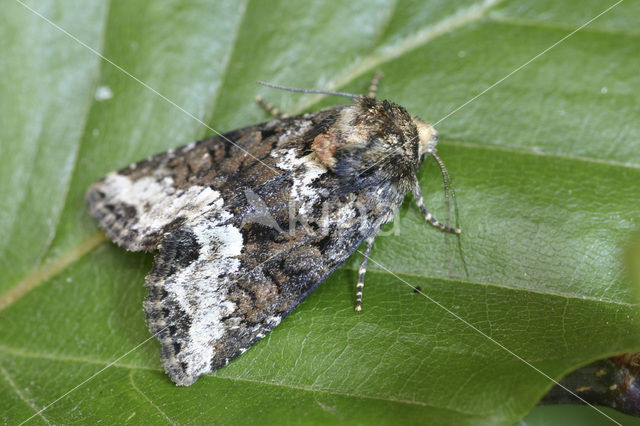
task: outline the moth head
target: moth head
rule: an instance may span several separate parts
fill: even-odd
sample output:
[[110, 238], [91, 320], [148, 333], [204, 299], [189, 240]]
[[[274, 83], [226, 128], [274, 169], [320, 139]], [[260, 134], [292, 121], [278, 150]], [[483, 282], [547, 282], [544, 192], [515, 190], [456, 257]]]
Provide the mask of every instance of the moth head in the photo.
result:
[[438, 133], [433, 126], [416, 117], [411, 117], [418, 131], [419, 142], [418, 149], [418, 154], [421, 161], [425, 159], [429, 155], [436, 153], [436, 147], [439, 137]]

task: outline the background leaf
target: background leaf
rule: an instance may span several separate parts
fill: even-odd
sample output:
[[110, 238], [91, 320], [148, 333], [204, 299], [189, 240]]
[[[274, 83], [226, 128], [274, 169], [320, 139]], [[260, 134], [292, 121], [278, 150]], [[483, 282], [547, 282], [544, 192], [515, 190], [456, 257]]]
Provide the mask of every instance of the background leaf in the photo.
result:
[[[640, 8], [637, 2], [625, 1], [455, 114], [447, 115], [612, 4], [602, 1], [435, 1], [319, 2], [93, 1], [37, 1], [27, 4], [132, 75], [134, 80], [16, 2], [8, 2], [0, 18], [0, 232], [0, 269], [0, 418], [8, 424], [23, 421], [129, 351], [127, 356], [47, 409], [31, 422], [237, 423], [255, 421], [270, 423], [363, 423], [512, 424], [527, 414], [553, 382], [406, 285], [406, 281], [553, 379], [596, 359], [623, 352], [640, 351], [640, 310], [623, 266], [623, 248], [638, 225], [640, 166], [639, 88], [640, 46], [635, 24]], [[457, 242], [426, 226], [410, 201], [374, 246], [362, 316], [352, 312], [358, 255], [353, 257], [266, 338], [227, 367], [187, 388], [176, 388], [160, 369], [157, 341], [149, 339], [141, 307], [144, 277], [151, 267], [152, 255], [127, 253], [104, 240], [81, 200], [88, 185], [108, 172], [146, 156], [206, 136], [212, 132], [186, 112], [221, 132], [267, 119], [252, 99], [259, 93], [287, 111], [314, 110], [343, 100], [279, 92], [255, 85], [256, 79], [295, 86], [363, 92], [377, 69], [386, 73], [378, 93], [433, 123], [442, 131], [440, 153], [455, 181], [463, 233]], [[432, 163], [424, 165], [419, 176], [428, 203], [441, 219], [446, 216], [438, 170]], [[525, 421], [532, 424], [545, 422], [566, 407], [538, 407]], [[582, 419], [601, 423], [607, 419], [589, 407], [578, 407]], [[606, 409], [607, 414], [629, 425], [634, 420]]]

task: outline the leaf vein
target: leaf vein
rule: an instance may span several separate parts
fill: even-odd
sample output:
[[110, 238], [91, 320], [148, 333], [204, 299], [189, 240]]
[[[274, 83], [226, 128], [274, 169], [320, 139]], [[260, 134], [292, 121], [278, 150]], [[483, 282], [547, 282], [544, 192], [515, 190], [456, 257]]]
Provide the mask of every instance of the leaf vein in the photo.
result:
[[129, 380], [132, 387], [137, 392], [165, 418], [169, 424], [176, 425], [177, 423], [172, 420], [160, 407], [156, 404], [136, 385], [133, 377], [134, 369], [131, 369], [129, 373]]
[[[441, 406], [423, 401], [398, 399], [385, 395], [362, 395], [334, 390], [324, 389], [316, 389], [306, 386], [279, 383], [245, 378], [224, 376], [215, 374], [204, 376], [200, 379], [224, 380], [246, 382], [298, 390], [309, 392], [363, 399], [383, 401], [401, 404], [421, 406], [437, 408], [472, 416], [479, 416], [479, 413], [468, 412], [445, 406]], [[37, 359], [43, 359], [56, 361], [77, 362], [100, 365], [109, 365], [118, 368], [125, 368], [133, 370], [158, 371], [162, 371], [161, 369], [135, 365], [118, 363], [112, 364], [107, 361], [76, 357], [56, 356], [44, 354], [36, 354], [4, 346], [0, 346], [0, 352]]]
[[78, 260], [90, 252], [96, 247], [106, 241], [106, 237], [104, 233], [100, 231], [95, 233], [70, 250], [54, 260], [37, 268], [5, 292], [0, 295], [0, 311], [11, 305], [47, 280], [53, 277]]
[[[618, 306], [637, 308], [640, 304], [636, 304], [588, 296], [581, 296], [553, 291], [541, 291], [530, 288], [512, 287], [495, 283], [488, 283], [457, 278], [442, 277], [422, 275], [402, 271], [404, 272], [395, 272], [396, 275], [422, 279], [447, 281], [463, 284], [498, 288], [513, 291], [525, 291], [528, 293], [562, 298], [565, 299], [572, 299], [584, 301], [612, 304]], [[384, 275], [391, 275], [384, 270], [373, 267], [369, 267], [366, 272], [376, 273]], [[344, 266], [339, 269], [346, 270], [357, 271], [356, 267]]]
[[51, 424], [51, 422], [43, 415], [41, 411], [32, 401], [28, 399], [18, 387], [4, 367], [0, 364], [0, 371], [10, 386], [22, 401], [35, 411], [38, 416], [47, 424]]
[[489, 144], [484, 144], [452, 140], [446, 140], [446, 145], [477, 149], [481, 149], [495, 151], [525, 155], [569, 160], [579, 162], [597, 164], [636, 170], [640, 169], [640, 164], [630, 163], [626, 163], [610, 160], [605, 160], [587, 157], [578, 156], [560, 153], [547, 153], [523, 149], [506, 146]]

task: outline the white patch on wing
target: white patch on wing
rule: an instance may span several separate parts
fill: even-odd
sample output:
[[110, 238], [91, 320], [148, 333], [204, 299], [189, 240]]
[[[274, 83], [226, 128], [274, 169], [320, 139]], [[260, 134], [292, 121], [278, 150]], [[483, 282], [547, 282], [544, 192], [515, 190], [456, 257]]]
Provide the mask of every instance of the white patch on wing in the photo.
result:
[[168, 176], [161, 178], [146, 176], [136, 180], [114, 172], [106, 177], [100, 188], [105, 194], [108, 203], [125, 203], [136, 208], [138, 220], [131, 229], [146, 234], [156, 232], [181, 215], [187, 219], [185, 225], [193, 232], [200, 247], [197, 260], [182, 268], [177, 268], [175, 272], [158, 283], [191, 319], [188, 338], [181, 342], [182, 350], [177, 354], [178, 361], [186, 361], [188, 369], [185, 373], [192, 376], [197, 376], [210, 370], [210, 364], [215, 355], [214, 350], [215, 343], [225, 334], [227, 328], [221, 320], [237, 311], [237, 306], [228, 299], [229, 277], [237, 274], [240, 267], [239, 257], [244, 247], [244, 242], [240, 229], [230, 224], [231, 214], [223, 209], [224, 201], [218, 192], [208, 187], [195, 185], [183, 190], [174, 187], [174, 181]]
[[184, 268], [178, 270], [164, 281], [163, 287], [189, 316], [191, 320], [189, 331], [189, 338], [178, 357], [186, 361], [188, 366], [187, 374], [196, 376], [210, 370], [211, 360], [215, 357], [214, 344], [223, 337], [228, 328], [221, 320], [237, 310], [237, 305], [228, 300], [229, 277], [237, 273], [240, 266], [239, 256], [243, 248], [243, 239], [240, 230], [233, 225], [223, 224], [231, 216], [227, 213], [220, 211], [211, 217], [207, 217], [190, 227], [200, 246], [199, 258]]
[[105, 179], [100, 188], [105, 194], [108, 203], [125, 203], [136, 208], [138, 222], [132, 225], [132, 231], [139, 231], [143, 236], [157, 231], [178, 217], [183, 216], [188, 219], [203, 212], [219, 210], [223, 205], [223, 200], [218, 192], [206, 186], [193, 185], [186, 190], [178, 190], [173, 185], [173, 180], [169, 177], [165, 177], [159, 181], [155, 177], [147, 176], [134, 180], [126, 176], [116, 173], [110, 173]]
[[311, 206], [316, 202], [320, 195], [318, 191], [311, 187], [312, 182], [323, 174], [327, 172], [327, 168], [317, 160], [315, 152], [299, 158], [295, 155], [299, 152], [294, 148], [282, 151], [279, 151], [280, 157], [280, 161], [276, 164], [281, 170], [294, 171], [293, 179], [293, 183], [290, 196], [293, 201], [300, 206], [298, 212], [301, 216], [310, 212]]
[[266, 322], [268, 326], [275, 327], [281, 322], [282, 318], [279, 316], [272, 316], [268, 318], [267, 318]]

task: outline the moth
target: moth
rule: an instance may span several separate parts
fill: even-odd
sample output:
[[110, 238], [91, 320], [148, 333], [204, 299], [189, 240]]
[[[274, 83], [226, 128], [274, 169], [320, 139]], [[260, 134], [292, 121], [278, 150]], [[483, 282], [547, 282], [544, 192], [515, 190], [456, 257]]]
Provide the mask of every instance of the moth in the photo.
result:
[[270, 121], [226, 133], [163, 152], [108, 175], [88, 189], [86, 199], [90, 211], [109, 238], [129, 251], [157, 252], [145, 283], [149, 293], [143, 305], [150, 331], [161, 342], [161, 358], [167, 374], [177, 385], [191, 385], [202, 375], [224, 366], [265, 336], [363, 243], [367, 242], [356, 288], [356, 312], [361, 310], [364, 277], [374, 237], [385, 223], [391, 221], [409, 191], [429, 223], [453, 234], [461, 231], [438, 222], [425, 207], [416, 173], [423, 159], [432, 155], [441, 166], [446, 190], [448, 175], [436, 153], [438, 134], [432, 126], [408, 113], [401, 105], [375, 98], [379, 74], [373, 80], [368, 96], [297, 89], [290, 90], [351, 96], [353, 103], [291, 117], [284, 116], [264, 101], [258, 100], [277, 117]]

